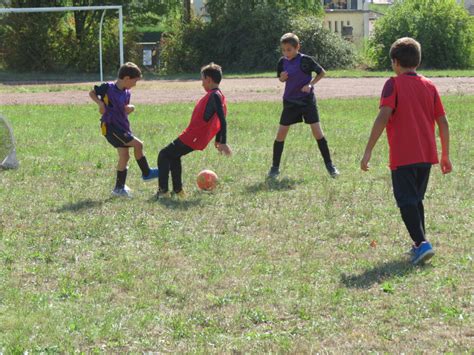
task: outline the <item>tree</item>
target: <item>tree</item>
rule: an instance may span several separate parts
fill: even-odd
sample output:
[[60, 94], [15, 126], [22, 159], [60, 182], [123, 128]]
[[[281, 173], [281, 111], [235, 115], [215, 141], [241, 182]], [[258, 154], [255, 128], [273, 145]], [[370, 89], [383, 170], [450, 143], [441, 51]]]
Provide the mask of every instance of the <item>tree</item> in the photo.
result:
[[266, 7], [270, 10], [273, 9], [274, 11], [281, 10], [287, 10], [290, 15], [322, 15], [322, 8], [321, 1], [317, 0], [208, 0], [206, 4], [206, 9], [213, 20], [227, 14], [246, 12], [249, 16], [257, 7]]

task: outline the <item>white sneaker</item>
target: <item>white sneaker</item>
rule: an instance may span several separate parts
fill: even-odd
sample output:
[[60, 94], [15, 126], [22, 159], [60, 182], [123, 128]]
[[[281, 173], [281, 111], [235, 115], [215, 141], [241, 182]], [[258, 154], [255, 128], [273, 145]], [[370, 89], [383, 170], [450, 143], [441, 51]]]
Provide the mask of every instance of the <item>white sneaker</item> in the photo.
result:
[[124, 188], [116, 188], [112, 191], [112, 195], [114, 196], [121, 197], [125, 197], [130, 198], [132, 197], [131, 193], [131, 189], [126, 185], [125, 184]]

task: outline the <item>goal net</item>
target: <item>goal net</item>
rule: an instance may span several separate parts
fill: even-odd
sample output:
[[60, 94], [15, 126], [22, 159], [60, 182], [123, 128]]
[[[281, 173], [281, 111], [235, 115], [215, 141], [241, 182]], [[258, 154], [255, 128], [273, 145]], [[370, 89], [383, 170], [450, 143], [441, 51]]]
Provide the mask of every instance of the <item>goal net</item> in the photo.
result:
[[10, 123], [4, 117], [0, 116], [0, 168], [5, 169], [14, 169], [18, 168], [19, 164], [17, 160], [15, 146], [15, 142], [13, 134], [13, 130]]

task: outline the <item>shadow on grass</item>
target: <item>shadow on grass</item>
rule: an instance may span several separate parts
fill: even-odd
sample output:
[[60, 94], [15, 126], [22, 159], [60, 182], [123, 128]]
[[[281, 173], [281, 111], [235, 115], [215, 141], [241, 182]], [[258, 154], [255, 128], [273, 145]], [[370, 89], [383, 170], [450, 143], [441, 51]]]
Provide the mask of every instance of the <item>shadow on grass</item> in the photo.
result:
[[153, 196], [146, 201], [149, 203], [157, 203], [169, 209], [182, 210], [187, 210], [194, 207], [202, 205], [201, 204], [201, 198], [192, 198], [194, 199], [189, 198], [189, 197], [184, 200], [180, 200], [173, 198], [169, 198], [157, 199], [156, 196]]
[[381, 284], [391, 278], [404, 276], [415, 271], [417, 268], [410, 263], [407, 259], [396, 260], [376, 265], [375, 267], [360, 274], [354, 275], [341, 274], [341, 281], [347, 288], [357, 288], [362, 289], [369, 288], [374, 284]]
[[95, 208], [101, 206], [105, 203], [111, 200], [112, 200], [112, 198], [108, 198], [108, 199], [97, 201], [99, 200], [95, 200], [87, 199], [73, 203], [68, 203], [57, 209], [56, 212], [62, 213], [65, 212], [75, 212], [82, 211], [82, 210]]
[[245, 189], [246, 192], [252, 194], [264, 191], [275, 191], [292, 190], [298, 185], [304, 182], [303, 178], [298, 180], [287, 178], [282, 179], [266, 179], [265, 181], [255, 184], [247, 186]]

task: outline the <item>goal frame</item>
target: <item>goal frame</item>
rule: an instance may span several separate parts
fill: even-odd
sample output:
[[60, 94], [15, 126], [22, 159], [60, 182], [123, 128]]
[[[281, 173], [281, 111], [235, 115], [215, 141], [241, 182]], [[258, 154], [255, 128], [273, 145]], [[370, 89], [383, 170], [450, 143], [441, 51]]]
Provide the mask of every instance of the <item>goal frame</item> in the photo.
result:
[[48, 7], [26, 8], [0, 8], [0, 14], [17, 13], [36, 13], [59, 12], [84, 11], [92, 11], [103, 10], [103, 12], [99, 26], [99, 51], [100, 73], [100, 81], [103, 82], [103, 71], [102, 48], [102, 30], [104, 17], [107, 10], [114, 10], [118, 11], [119, 23], [118, 25], [119, 33], [120, 61], [120, 65], [124, 65], [124, 55], [123, 32], [123, 7], [120, 5], [106, 5], [102, 6], [90, 6], [56, 7]]
[[8, 135], [11, 141], [10, 151], [8, 153], [6, 157], [0, 156], [0, 170], [11, 169], [18, 169], [19, 165], [16, 155], [16, 144], [15, 139], [13, 134], [13, 130], [9, 121], [5, 117], [0, 114], [0, 124], [7, 128]]

